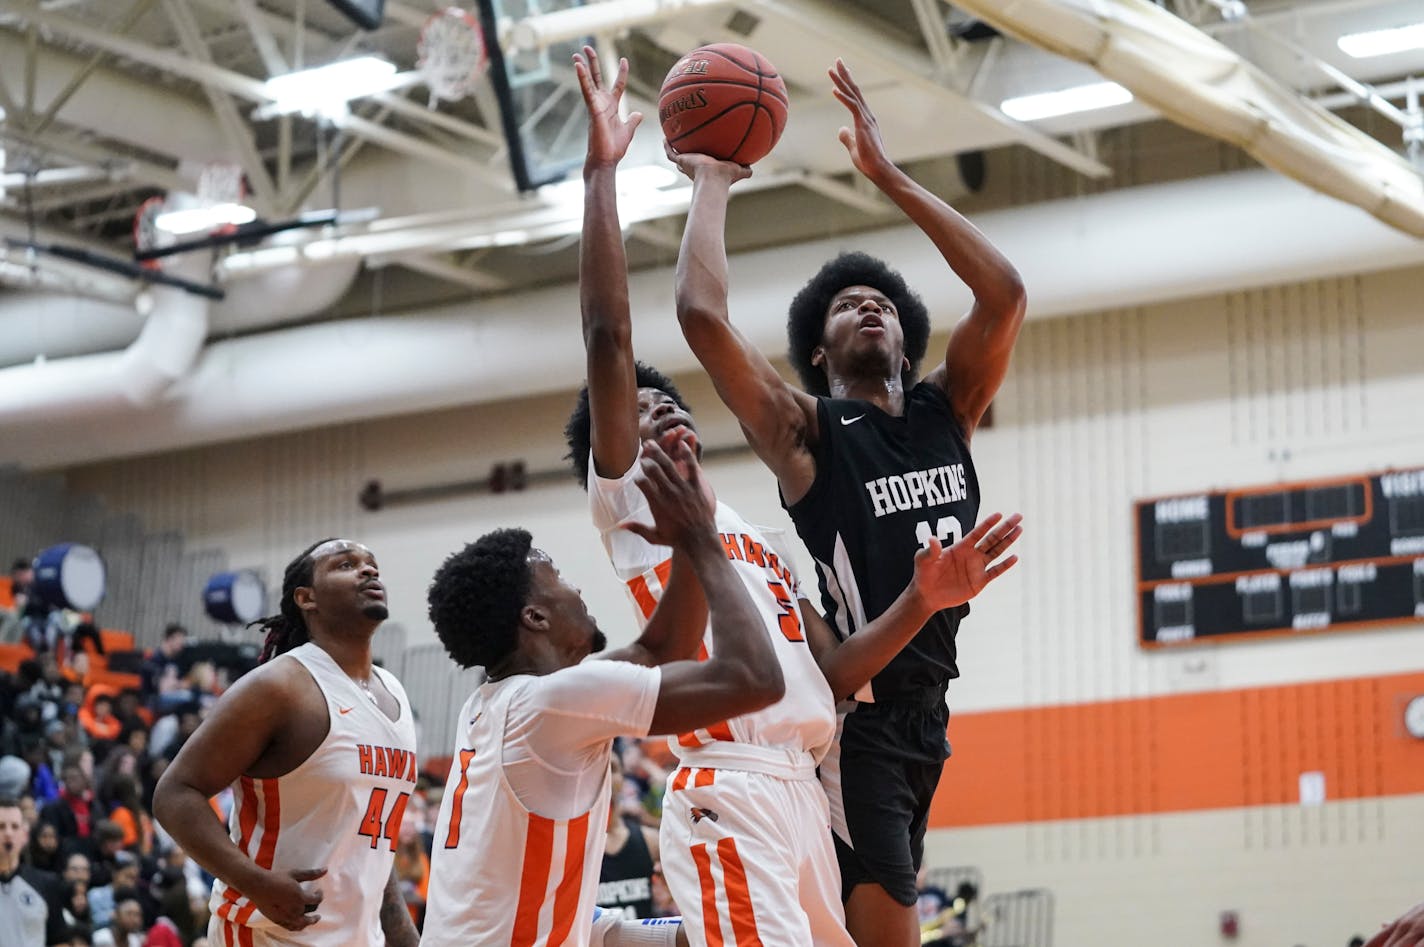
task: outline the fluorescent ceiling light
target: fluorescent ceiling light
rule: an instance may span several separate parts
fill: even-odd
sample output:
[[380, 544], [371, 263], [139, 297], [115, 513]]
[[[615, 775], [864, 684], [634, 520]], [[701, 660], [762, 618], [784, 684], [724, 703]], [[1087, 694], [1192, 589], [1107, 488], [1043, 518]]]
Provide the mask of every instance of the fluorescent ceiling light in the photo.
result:
[[1113, 82], [1100, 82], [1051, 92], [1026, 95], [1007, 99], [1000, 103], [1000, 110], [1018, 121], [1032, 121], [1130, 103], [1134, 98], [1125, 87]]
[[264, 91], [272, 100], [272, 110], [277, 113], [329, 114], [340, 111], [348, 101], [392, 88], [397, 68], [391, 63], [373, 56], [365, 56], [271, 78], [264, 83]]
[[1338, 47], [1344, 52], [1354, 58], [1367, 58], [1424, 48], [1424, 22], [1395, 28], [1350, 34], [1340, 37], [1337, 41]]
[[246, 224], [256, 219], [256, 211], [242, 204], [226, 203], [205, 207], [199, 207], [167, 212], [158, 215], [154, 222], [155, 228], [171, 234], [179, 235], [212, 230], [221, 226]]

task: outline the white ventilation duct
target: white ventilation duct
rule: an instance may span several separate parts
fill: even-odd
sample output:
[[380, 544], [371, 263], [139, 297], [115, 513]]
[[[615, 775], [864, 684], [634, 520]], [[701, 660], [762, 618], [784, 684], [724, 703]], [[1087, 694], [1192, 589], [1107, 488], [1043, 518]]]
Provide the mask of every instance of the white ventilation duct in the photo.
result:
[[[193, 367], [207, 334], [208, 300], [173, 287], [161, 286], [152, 289], [153, 308], [135, 342], [124, 351], [41, 362], [0, 370], [0, 431], [12, 424], [39, 421], [50, 437], [63, 438], [65, 423], [96, 421], [109, 422], [116, 413], [150, 408], [165, 391]], [[201, 278], [207, 254], [187, 257], [174, 270], [190, 278]]]
[[[323, 425], [575, 388], [585, 372], [575, 288], [566, 286], [410, 315], [330, 322], [214, 343], [191, 375], [177, 384], [151, 409], [90, 419], [71, 412], [61, 418], [38, 392], [29, 392], [26, 412], [8, 411], [0, 425], [0, 459], [43, 468]], [[1125, 190], [979, 215], [975, 221], [1020, 268], [1029, 291], [1030, 317], [1039, 318], [1424, 263], [1424, 246], [1349, 207], [1264, 171]], [[948, 327], [969, 305], [968, 291], [949, 275], [933, 246], [912, 226], [739, 255], [732, 259], [731, 310], [740, 328], [765, 352], [785, 351], [783, 314], [790, 296], [828, 257], [845, 248], [864, 247], [893, 262], [923, 295], [937, 326]], [[671, 372], [696, 368], [674, 320], [671, 267], [635, 273], [629, 286], [639, 355]], [[0, 371], [0, 404], [14, 391], [9, 371]]]
[[1029, 43], [1093, 67], [1178, 124], [1239, 146], [1264, 164], [1315, 189], [1358, 206], [1404, 232], [1424, 238], [1424, 178], [1396, 153], [1271, 77], [1211, 37], [1147, 0], [955, 0], [956, 6]]

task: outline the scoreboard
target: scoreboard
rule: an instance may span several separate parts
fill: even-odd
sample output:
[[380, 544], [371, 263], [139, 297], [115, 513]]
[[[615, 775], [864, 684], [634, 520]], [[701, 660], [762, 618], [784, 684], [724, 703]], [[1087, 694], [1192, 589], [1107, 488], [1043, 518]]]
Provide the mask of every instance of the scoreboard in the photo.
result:
[[1188, 644], [1203, 640], [1226, 641], [1268, 634], [1287, 634], [1424, 620], [1424, 468], [1161, 498], [1137, 502], [1135, 511], [1140, 645], [1147, 648]]

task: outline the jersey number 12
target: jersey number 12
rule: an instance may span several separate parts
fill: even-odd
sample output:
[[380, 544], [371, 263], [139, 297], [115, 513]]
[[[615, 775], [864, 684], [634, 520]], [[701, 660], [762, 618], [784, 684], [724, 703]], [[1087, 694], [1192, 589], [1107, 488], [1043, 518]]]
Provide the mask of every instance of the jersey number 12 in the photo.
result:
[[962, 527], [956, 516], [946, 516], [939, 519], [932, 532], [930, 521], [920, 521], [916, 527], [917, 538], [923, 548], [929, 548], [931, 537], [937, 538], [945, 548], [962, 539]]

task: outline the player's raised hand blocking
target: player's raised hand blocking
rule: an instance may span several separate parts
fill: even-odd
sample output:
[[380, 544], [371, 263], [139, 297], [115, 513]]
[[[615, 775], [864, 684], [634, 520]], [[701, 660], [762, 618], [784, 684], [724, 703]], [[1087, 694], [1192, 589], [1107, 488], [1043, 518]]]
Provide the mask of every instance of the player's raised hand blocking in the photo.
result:
[[624, 157], [635, 132], [643, 117], [640, 112], [631, 112], [625, 120], [620, 114], [621, 99], [626, 86], [629, 67], [626, 59], [620, 59], [617, 74], [611, 86], [604, 90], [602, 72], [596, 50], [586, 45], [582, 52], [574, 55], [574, 67], [589, 115], [588, 162], [615, 164]]
[[933, 611], [955, 607], [972, 599], [989, 583], [1012, 567], [1018, 560], [1017, 554], [1001, 558], [1022, 534], [1022, 515], [1016, 513], [1005, 519], [1000, 513], [994, 513], [984, 519], [959, 541], [946, 548], [932, 536], [927, 547], [916, 553], [911, 591], [920, 596]]
[[665, 437], [663, 447], [651, 440], [644, 441], [636, 483], [647, 498], [654, 521], [651, 525], [630, 522], [623, 524], [624, 528], [657, 545], [684, 547], [697, 539], [711, 538], [714, 532], [715, 502], [702, 484], [702, 473], [694, 453], [686, 440], [680, 437]]

